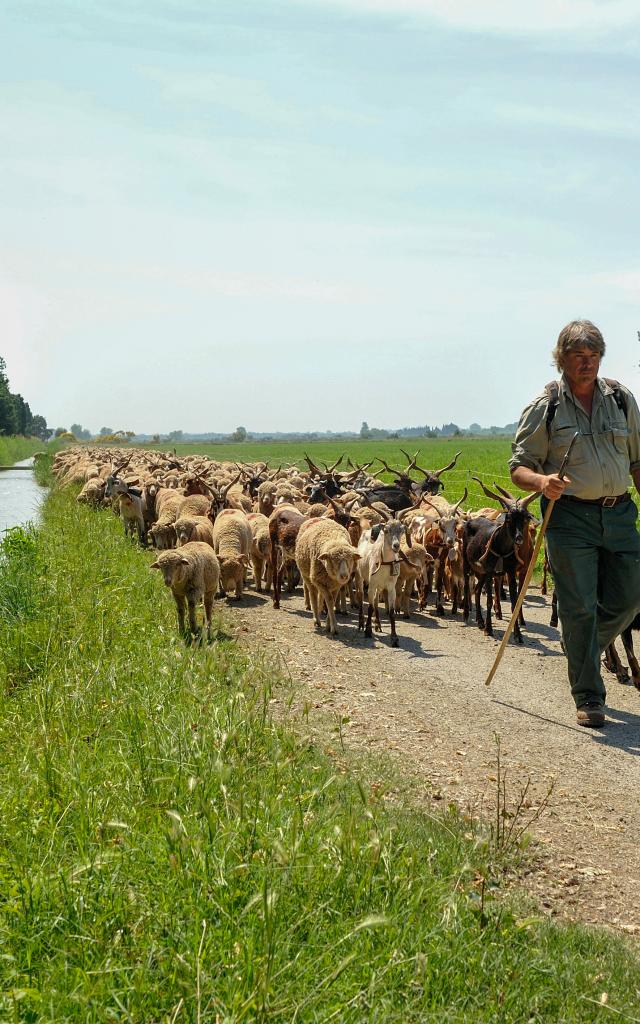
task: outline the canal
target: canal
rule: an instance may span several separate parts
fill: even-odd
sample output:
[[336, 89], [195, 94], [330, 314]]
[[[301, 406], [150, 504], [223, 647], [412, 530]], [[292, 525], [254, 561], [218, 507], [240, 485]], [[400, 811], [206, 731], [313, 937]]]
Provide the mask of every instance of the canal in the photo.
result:
[[[33, 472], [13, 468], [6, 470], [0, 471], [0, 541], [4, 531], [14, 526], [23, 525], [30, 520], [37, 519], [39, 508], [47, 493], [45, 488], [38, 485], [35, 480]], [[32, 458], [15, 464], [19, 466], [29, 466], [33, 464]]]

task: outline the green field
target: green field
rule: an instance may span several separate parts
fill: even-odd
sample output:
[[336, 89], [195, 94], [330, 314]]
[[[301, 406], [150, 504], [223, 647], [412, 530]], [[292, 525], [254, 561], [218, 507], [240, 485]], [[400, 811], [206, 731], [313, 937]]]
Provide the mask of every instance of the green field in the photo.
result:
[[0, 1021], [62, 1023], [233, 1024], [244, 1022], [370, 1024], [575, 1022], [639, 1018], [640, 966], [634, 953], [612, 934], [553, 924], [505, 884], [506, 872], [524, 851], [504, 845], [504, 835], [452, 809], [435, 816], [400, 806], [384, 763], [348, 764], [309, 739], [304, 713], [298, 721], [275, 720], [271, 700], [286, 709], [291, 685], [259, 652], [241, 651], [222, 631], [211, 646], [186, 647], [177, 634], [173, 602], [149, 564], [154, 556], [131, 545], [110, 510], [92, 511], [75, 503], [76, 487], [48, 497], [39, 530], [12, 530], [0, 548], [0, 923]]
[[29, 457], [38, 451], [48, 450], [46, 444], [39, 440], [34, 438], [14, 437], [0, 437], [0, 465], [6, 466], [25, 459]]
[[[215, 460], [231, 460], [241, 462], [267, 461], [272, 468], [294, 464], [305, 467], [304, 456], [305, 451], [317, 465], [334, 463], [343, 453], [355, 464], [363, 464], [379, 457], [385, 460], [390, 467], [403, 469], [408, 461], [402, 453], [401, 448], [412, 455], [418, 451], [418, 464], [428, 470], [438, 469], [450, 462], [458, 451], [463, 452], [454, 469], [443, 475], [446, 497], [453, 501], [461, 497], [466, 485], [469, 493], [468, 507], [476, 507], [489, 504], [478, 484], [471, 479], [471, 475], [479, 475], [490, 488], [495, 480], [505, 488], [512, 490], [507, 463], [511, 453], [511, 443], [509, 439], [462, 438], [445, 439], [422, 439], [418, 442], [392, 440], [313, 443], [284, 442], [223, 444], [176, 444], [175, 449], [178, 455], [201, 453]], [[369, 471], [390, 479], [379, 463], [375, 463]], [[163, 451], [171, 450], [166, 445], [154, 446]], [[420, 474], [414, 473], [414, 479], [420, 479]]]

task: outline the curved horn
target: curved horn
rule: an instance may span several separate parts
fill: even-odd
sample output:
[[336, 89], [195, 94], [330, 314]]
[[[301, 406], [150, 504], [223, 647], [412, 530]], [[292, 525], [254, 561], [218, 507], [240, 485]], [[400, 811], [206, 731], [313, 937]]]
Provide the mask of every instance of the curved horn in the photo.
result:
[[479, 483], [483, 490], [486, 496], [490, 497], [493, 500], [497, 501], [501, 504], [503, 508], [508, 509], [508, 504], [505, 498], [498, 494], [489, 490], [484, 484], [480, 478], [473, 476], [472, 479]]
[[407, 452], [400, 448], [400, 450], [407, 459], [409, 464], [406, 469], [406, 473], [409, 473], [412, 469], [416, 468], [416, 461], [419, 451], [418, 449], [412, 458]]
[[456, 454], [453, 460], [447, 465], [438, 470], [434, 471], [433, 475], [439, 478], [442, 473], [451, 469], [456, 465], [457, 460], [462, 453], [460, 450]]
[[374, 508], [368, 496], [367, 492], [361, 490], [357, 490], [357, 493], [361, 495], [363, 499], [365, 504], [369, 507], [375, 512], [383, 516], [388, 522], [392, 517], [389, 513], [380, 509]]
[[499, 492], [507, 499], [511, 501], [515, 501], [518, 500], [515, 496], [494, 481], [494, 485]]
[[461, 505], [465, 502], [468, 496], [468, 491], [466, 485], [465, 487], [463, 495], [459, 500], [454, 506], [452, 512], [453, 510], [453, 516], [457, 514], [459, 510]]
[[322, 476], [322, 472], [306, 453], [304, 453], [304, 458], [308, 465], [310, 471], [312, 475]]
[[222, 501], [224, 502], [226, 501], [229, 490], [239, 481], [242, 474], [240, 472], [236, 478], [229, 483], [225, 489], [221, 489], [220, 493]]
[[526, 510], [529, 504], [540, 496], [541, 492], [539, 491], [535, 491], [529, 495], [524, 499], [520, 500], [519, 502], [522, 508]]

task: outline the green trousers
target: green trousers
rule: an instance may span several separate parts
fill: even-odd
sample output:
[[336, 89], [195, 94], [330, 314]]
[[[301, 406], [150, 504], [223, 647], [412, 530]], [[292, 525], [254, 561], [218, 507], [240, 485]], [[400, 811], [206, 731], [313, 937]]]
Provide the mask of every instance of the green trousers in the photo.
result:
[[[640, 609], [640, 537], [636, 529], [637, 509], [632, 500], [610, 508], [558, 500], [552, 512], [546, 536], [546, 544], [558, 600], [558, 609], [572, 695], [577, 707], [592, 702], [605, 704], [606, 692], [601, 673], [601, 655], [605, 649], [633, 619]], [[547, 503], [543, 497], [541, 504], [544, 512]]]

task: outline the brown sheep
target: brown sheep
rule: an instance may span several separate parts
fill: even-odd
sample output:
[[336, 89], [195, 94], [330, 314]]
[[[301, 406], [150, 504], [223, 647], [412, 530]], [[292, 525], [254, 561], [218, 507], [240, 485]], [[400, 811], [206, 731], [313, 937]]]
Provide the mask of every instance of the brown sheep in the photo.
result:
[[207, 543], [213, 548], [214, 544], [213, 539], [213, 525], [207, 516], [182, 515], [173, 523], [176, 534], [176, 543], [178, 547], [190, 542], [199, 541]]
[[159, 554], [157, 559], [149, 568], [161, 570], [165, 585], [171, 588], [177, 609], [179, 629], [183, 635], [188, 635], [185, 626], [185, 604], [188, 605], [189, 627], [191, 635], [195, 636], [200, 633], [196, 620], [196, 606], [200, 601], [204, 601], [204, 619], [206, 626], [208, 639], [211, 640], [211, 618], [213, 601], [219, 585], [220, 571], [218, 560], [210, 545], [200, 542], [189, 542], [178, 550], [164, 551]]

